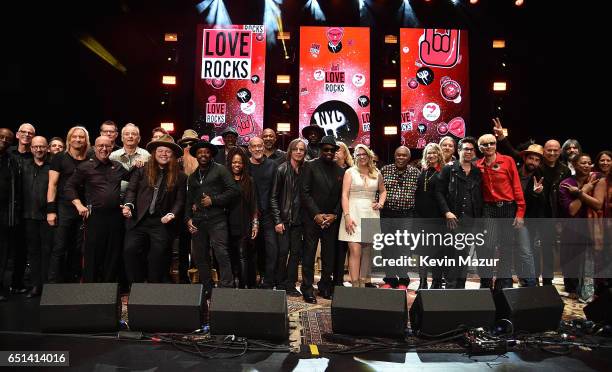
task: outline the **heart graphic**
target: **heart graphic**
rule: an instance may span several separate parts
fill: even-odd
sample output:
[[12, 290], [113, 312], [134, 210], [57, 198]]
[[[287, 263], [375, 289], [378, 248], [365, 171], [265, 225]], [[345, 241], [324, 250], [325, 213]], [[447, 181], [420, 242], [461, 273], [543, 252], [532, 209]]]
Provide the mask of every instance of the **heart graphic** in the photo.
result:
[[465, 137], [465, 124], [464, 119], [460, 117], [456, 117], [449, 121], [448, 126], [448, 131], [455, 136], [459, 138], [461, 138]]

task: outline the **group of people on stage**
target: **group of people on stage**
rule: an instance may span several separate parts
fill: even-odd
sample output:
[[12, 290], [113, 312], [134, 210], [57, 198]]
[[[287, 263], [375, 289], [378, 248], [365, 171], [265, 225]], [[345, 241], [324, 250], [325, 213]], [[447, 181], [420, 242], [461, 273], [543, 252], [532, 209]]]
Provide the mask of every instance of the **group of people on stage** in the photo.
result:
[[[3, 278], [10, 254], [14, 266], [8, 292], [0, 292], [0, 302], [10, 294], [40, 295], [45, 283], [70, 282], [119, 282], [126, 291], [132, 282], [169, 282], [173, 242], [178, 241], [179, 282], [189, 282], [190, 256], [208, 296], [215, 284], [210, 272], [216, 268], [219, 287], [282, 289], [311, 303], [317, 303], [314, 285], [316, 252], [320, 243], [321, 275], [316, 287], [319, 297], [332, 298], [335, 286], [343, 286], [346, 256], [351, 286], [372, 286], [372, 237], [366, 221], [381, 221], [383, 233], [390, 228], [383, 221], [420, 221], [409, 229], [428, 232], [473, 231], [475, 220], [484, 219], [487, 243], [475, 249], [477, 257], [500, 257], [497, 267], [479, 267], [480, 287], [499, 289], [513, 287], [512, 274], [516, 272], [523, 286], [552, 284], [555, 241], [576, 241], [576, 229], [533, 223], [539, 218], [574, 218], [599, 222], [588, 226], [588, 243], [570, 244], [560, 252], [566, 290], [585, 299], [610, 284], [603, 276], [592, 280], [593, 271], [600, 273], [611, 267], [612, 254], [609, 218], [612, 212], [611, 151], [601, 151], [593, 161], [574, 139], [561, 143], [553, 138], [542, 146], [531, 142], [519, 151], [510, 144], [498, 119], [494, 119], [493, 133], [457, 141], [450, 137], [425, 145], [421, 161], [411, 162], [411, 151], [403, 145], [395, 150], [393, 162], [378, 169], [376, 155], [362, 143], [351, 150], [315, 124], [302, 129], [302, 137], [290, 141], [286, 152], [277, 148], [275, 132], [269, 128], [248, 141], [248, 147], [237, 146], [238, 133], [230, 127], [221, 134], [224, 146], [216, 146], [188, 129], [177, 142], [162, 128], [154, 128], [151, 140], [141, 149], [139, 127], [129, 122], [120, 130], [114, 122], [105, 120], [91, 146], [88, 130], [80, 125], [69, 129], [66, 139], [37, 136], [33, 125], [24, 123], [14, 132], [0, 127], [0, 282]], [[431, 288], [465, 288], [467, 268], [433, 266]], [[430, 251], [417, 250], [417, 254], [440, 258], [466, 257], [471, 250], [441, 245]], [[381, 287], [407, 289], [409, 276], [387, 274]], [[420, 288], [428, 288], [428, 266], [419, 267]], [[25, 286], [24, 274], [28, 262], [30, 269], [29, 289]], [[296, 287], [299, 264], [302, 268], [300, 291]], [[120, 134], [122, 147], [116, 143]]]

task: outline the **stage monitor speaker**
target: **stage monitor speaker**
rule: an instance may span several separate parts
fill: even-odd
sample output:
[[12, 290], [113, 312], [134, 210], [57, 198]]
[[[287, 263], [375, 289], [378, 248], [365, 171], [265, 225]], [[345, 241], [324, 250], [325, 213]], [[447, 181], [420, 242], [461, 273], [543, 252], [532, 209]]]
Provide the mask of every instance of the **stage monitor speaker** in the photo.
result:
[[406, 291], [384, 290], [373, 288], [357, 288], [336, 286], [334, 290], [334, 294], [331, 307], [332, 319], [332, 328], [334, 333], [362, 336], [369, 336], [399, 338], [405, 337], [408, 317]]
[[588, 304], [583, 309], [587, 319], [596, 322], [612, 322], [612, 288], [608, 288], [599, 295], [595, 300]]
[[563, 312], [564, 304], [555, 287], [551, 285], [543, 286], [515, 288], [507, 288], [503, 290], [495, 295], [495, 302], [497, 310], [496, 319], [507, 319], [512, 322], [514, 331], [535, 332], [539, 332], [558, 329]]
[[495, 306], [490, 289], [434, 289], [432, 290], [419, 290], [410, 310], [410, 321], [413, 332], [424, 335], [434, 336], [455, 330], [461, 327], [483, 327], [491, 329], [495, 323]]
[[206, 304], [202, 284], [174, 284], [132, 283], [128, 304], [128, 315], [130, 330], [153, 332], [192, 332], [201, 328]]
[[211, 334], [220, 335], [233, 335], [250, 338], [277, 341], [286, 341], [288, 337], [288, 318], [286, 292], [261, 289], [244, 289], [214, 288], [212, 292], [209, 316]]
[[89, 333], [112, 332], [118, 330], [121, 313], [121, 302], [119, 298], [119, 288], [117, 283], [99, 283], [67, 284], [45, 284], [40, 303], [40, 327], [45, 332], [62, 332]]

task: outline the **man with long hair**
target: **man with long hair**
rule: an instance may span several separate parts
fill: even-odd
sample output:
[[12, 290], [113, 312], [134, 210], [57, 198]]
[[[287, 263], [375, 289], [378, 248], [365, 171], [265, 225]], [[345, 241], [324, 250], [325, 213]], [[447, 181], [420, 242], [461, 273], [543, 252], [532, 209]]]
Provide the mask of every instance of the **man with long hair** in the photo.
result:
[[180, 221], [184, 209], [187, 176], [179, 168], [178, 159], [182, 154], [182, 150], [169, 135], [165, 135], [160, 138], [147, 144], [146, 149], [153, 154], [145, 166], [136, 170], [131, 176], [122, 212], [127, 219], [124, 252], [124, 256], [127, 278], [130, 283], [147, 281], [151, 283], [161, 282], [168, 269], [171, 242], [177, 231], [177, 225], [176, 221]]
[[86, 129], [81, 126], [75, 126], [69, 130], [66, 138], [67, 150], [55, 155], [51, 161], [49, 173], [49, 182], [47, 192], [47, 221], [50, 226], [57, 226], [55, 233], [52, 251], [50, 256], [48, 278], [50, 283], [66, 281], [78, 281], [80, 276], [81, 248], [83, 235], [81, 230], [82, 220], [71, 202], [67, 197], [65, 191], [65, 185], [79, 164], [83, 163], [87, 158], [87, 154], [90, 146], [89, 135]]
[[277, 289], [284, 289], [289, 296], [301, 296], [300, 292], [295, 288], [299, 261], [303, 248], [303, 234], [300, 197], [300, 176], [306, 150], [306, 143], [299, 138], [291, 141], [288, 148], [287, 161], [282, 163], [276, 170], [270, 198], [270, 205], [275, 226], [279, 249], [276, 274]]

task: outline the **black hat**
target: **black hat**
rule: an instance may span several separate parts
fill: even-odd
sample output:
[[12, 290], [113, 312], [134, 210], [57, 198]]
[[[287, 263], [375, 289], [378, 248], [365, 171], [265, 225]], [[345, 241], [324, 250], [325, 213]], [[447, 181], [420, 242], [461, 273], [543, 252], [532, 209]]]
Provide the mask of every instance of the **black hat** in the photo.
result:
[[302, 137], [307, 139], [310, 132], [315, 131], [316, 131], [320, 138], [324, 137], [326, 133], [325, 132], [321, 127], [315, 124], [310, 124], [312, 125], [306, 126], [304, 127], [301, 132], [302, 133]]
[[222, 139], [223, 138], [227, 135], [229, 134], [233, 134], [234, 136], [238, 137], [239, 135], [236, 130], [231, 127], [227, 127], [221, 134]]
[[213, 157], [217, 154], [218, 150], [216, 146], [207, 141], [199, 141], [190, 147], [189, 153], [194, 157], [196, 157], [197, 150], [201, 148], [208, 148], [211, 152]]
[[333, 145], [335, 149], [334, 151], [336, 151], [340, 148], [339, 147], [336, 142], [334, 136], [326, 135], [328, 136], [324, 136], [318, 144], [319, 149], [320, 148], [325, 145]]
[[146, 146], [146, 150], [153, 153], [157, 147], [162, 146], [169, 148], [174, 152], [177, 157], [183, 157], [183, 152], [182, 148], [175, 143], [173, 138], [169, 135], [165, 134], [158, 139], [154, 141], [149, 142]]

